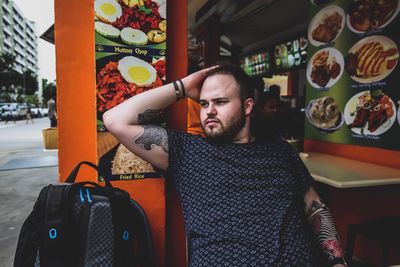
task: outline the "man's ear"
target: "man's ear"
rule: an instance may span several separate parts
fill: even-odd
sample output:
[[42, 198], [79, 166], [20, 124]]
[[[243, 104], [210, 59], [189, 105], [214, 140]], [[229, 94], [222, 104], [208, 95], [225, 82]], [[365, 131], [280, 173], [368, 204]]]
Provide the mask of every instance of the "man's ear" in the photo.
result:
[[245, 115], [250, 115], [254, 107], [254, 100], [253, 98], [249, 98], [247, 99], [246, 99], [244, 103], [244, 107]]

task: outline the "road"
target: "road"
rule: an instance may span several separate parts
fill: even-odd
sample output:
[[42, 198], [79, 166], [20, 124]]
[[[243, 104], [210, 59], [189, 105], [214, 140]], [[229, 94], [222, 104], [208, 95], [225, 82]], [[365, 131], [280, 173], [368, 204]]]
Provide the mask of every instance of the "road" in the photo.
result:
[[0, 227], [0, 267], [9, 267], [13, 265], [13, 260], [19, 233], [22, 224], [32, 209], [32, 207], [42, 187], [50, 183], [56, 183], [58, 178], [58, 166], [57, 150], [47, 151], [43, 150], [43, 144], [42, 129], [49, 127], [49, 118], [42, 118], [40, 119], [34, 119], [34, 124], [28, 124], [24, 121], [10, 122], [7, 124], [0, 122]]

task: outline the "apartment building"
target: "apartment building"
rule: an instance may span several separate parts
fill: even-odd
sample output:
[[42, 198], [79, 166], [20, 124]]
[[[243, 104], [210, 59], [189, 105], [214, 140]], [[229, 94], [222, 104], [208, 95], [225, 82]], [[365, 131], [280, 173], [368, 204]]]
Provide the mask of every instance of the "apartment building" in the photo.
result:
[[15, 70], [21, 73], [25, 70], [30, 70], [38, 76], [38, 38], [35, 31], [35, 23], [26, 19], [20, 10], [12, 0], [0, 0], [0, 53], [6, 52], [14, 54], [16, 58]]

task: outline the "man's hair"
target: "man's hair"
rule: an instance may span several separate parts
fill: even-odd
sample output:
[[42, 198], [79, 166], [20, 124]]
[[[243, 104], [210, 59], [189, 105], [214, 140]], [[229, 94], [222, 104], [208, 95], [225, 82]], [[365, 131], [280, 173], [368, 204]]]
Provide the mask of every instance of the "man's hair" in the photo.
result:
[[254, 83], [251, 79], [239, 66], [231, 64], [232, 63], [221, 62], [223, 63], [218, 63], [218, 67], [214, 69], [211, 70], [207, 75], [208, 77], [219, 74], [231, 75], [239, 86], [240, 93], [240, 97], [243, 104], [245, 100], [249, 98], [254, 98]]

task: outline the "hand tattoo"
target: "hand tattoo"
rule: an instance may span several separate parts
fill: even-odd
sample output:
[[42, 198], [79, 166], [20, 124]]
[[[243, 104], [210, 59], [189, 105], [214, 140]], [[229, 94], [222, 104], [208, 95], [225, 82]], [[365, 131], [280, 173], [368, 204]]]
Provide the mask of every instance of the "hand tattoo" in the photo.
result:
[[167, 133], [165, 129], [161, 127], [153, 125], [145, 125], [143, 126], [144, 130], [143, 134], [137, 138], [134, 142], [136, 143], [134, 144], [143, 144], [145, 150], [151, 150], [153, 145], [161, 146], [163, 150], [167, 153], [168, 153], [168, 138]]
[[160, 115], [161, 115], [162, 111], [163, 110], [148, 109], [138, 115], [138, 123], [142, 125], [151, 123], [152, 121]]

